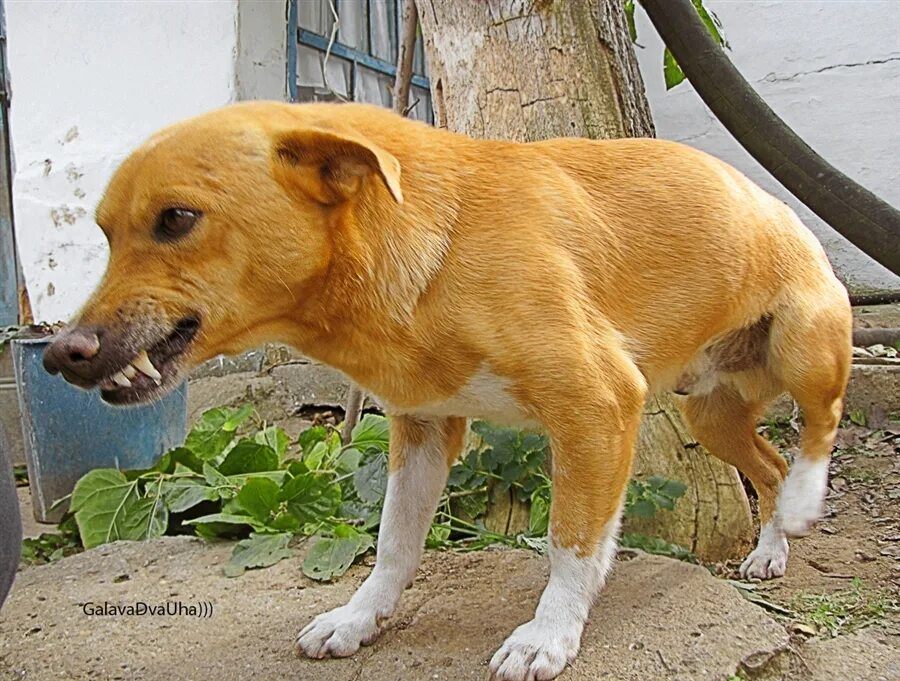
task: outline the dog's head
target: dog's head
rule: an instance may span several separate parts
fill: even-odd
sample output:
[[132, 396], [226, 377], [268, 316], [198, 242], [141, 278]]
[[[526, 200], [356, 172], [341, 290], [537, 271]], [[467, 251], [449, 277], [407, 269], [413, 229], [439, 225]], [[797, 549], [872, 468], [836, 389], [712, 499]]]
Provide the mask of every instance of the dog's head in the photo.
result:
[[102, 282], [75, 321], [50, 344], [43, 358], [46, 369], [85, 389], [99, 386], [106, 401], [122, 405], [153, 400], [180, 383], [189, 368], [218, 354], [238, 352], [268, 340], [293, 341], [298, 325], [315, 314], [314, 305], [328, 276], [335, 245], [337, 224], [345, 226], [362, 195], [391, 203], [401, 202], [399, 161], [367, 138], [333, 123], [341, 118], [339, 108], [259, 103], [229, 107], [161, 131], [131, 155], [116, 171], [96, 212], [97, 222], [110, 244], [109, 263]]

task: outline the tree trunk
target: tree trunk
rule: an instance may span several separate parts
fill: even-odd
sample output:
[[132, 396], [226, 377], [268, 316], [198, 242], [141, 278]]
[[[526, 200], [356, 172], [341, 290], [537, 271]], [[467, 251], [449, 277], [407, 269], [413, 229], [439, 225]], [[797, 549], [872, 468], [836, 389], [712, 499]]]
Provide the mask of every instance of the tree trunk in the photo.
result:
[[[565, 136], [608, 138], [628, 136], [653, 136], [654, 132], [641, 78], [629, 38], [621, 0], [482, 0], [473, 3], [454, 0], [419, 0], [419, 14], [430, 68], [436, 125], [473, 136], [528, 141]], [[673, 401], [664, 397], [649, 404], [638, 444], [635, 472], [639, 477], [656, 473], [685, 482], [690, 488], [673, 513], [661, 512], [652, 520], [626, 524], [627, 530], [640, 531], [682, 544], [708, 561], [741, 556], [753, 535], [747, 499], [735, 470], [710, 456], [692, 441]]]

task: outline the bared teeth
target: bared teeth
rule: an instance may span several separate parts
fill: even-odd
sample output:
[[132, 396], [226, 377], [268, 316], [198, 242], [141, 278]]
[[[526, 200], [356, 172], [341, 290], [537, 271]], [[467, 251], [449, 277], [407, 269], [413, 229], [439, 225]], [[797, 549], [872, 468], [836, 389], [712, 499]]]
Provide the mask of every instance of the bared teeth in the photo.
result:
[[135, 368], [154, 380], [158, 385], [161, 384], [162, 378], [161, 374], [152, 363], [149, 358], [146, 351], [141, 351], [131, 363]]
[[121, 373], [125, 375], [128, 379], [133, 379], [137, 373], [137, 369], [131, 365], [129, 365], [122, 369]]
[[121, 387], [131, 387], [131, 381], [126, 377], [122, 371], [115, 374], [111, 377], [112, 381], [117, 385]]

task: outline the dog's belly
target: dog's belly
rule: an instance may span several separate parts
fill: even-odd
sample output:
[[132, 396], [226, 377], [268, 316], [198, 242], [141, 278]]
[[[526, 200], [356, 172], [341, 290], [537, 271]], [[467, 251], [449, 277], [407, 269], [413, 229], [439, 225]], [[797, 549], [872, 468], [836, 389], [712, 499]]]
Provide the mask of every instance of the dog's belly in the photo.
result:
[[442, 400], [423, 403], [415, 406], [400, 409], [394, 408], [389, 411], [396, 414], [415, 415], [434, 417], [462, 417], [483, 419], [502, 425], [524, 427], [538, 427], [539, 425], [517, 401], [510, 391], [510, 381], [491, 372], [490, 368], [483, 365], [456, 394]]

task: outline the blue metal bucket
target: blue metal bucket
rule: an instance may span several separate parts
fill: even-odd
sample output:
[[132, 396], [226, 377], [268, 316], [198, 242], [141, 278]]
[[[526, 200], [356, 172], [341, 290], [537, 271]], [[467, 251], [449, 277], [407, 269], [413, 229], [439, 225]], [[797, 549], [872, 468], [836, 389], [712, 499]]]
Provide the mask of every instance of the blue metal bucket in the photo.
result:
[[84, 391], [69, 384], [61, 376], [48, 374], [42, 367], [42, 353], [53, 337], [35, 339], [21, 339], [12, 341], [13, 361], [21, 410], [25, 453], [35, 517], [39, 522], [56, 522], [64, 513], [67, 503], [51, 509], [56, 501], [69, 494], [80, 477], [94, 468], [134, 469], [151, 467], [164, 452], [183, 443], [186, 433], [187, 407], [187, 387], [185, 383], [161, 400], [147, 405], [128, 407], [114, 407], [103, 402], [98, 391]]

